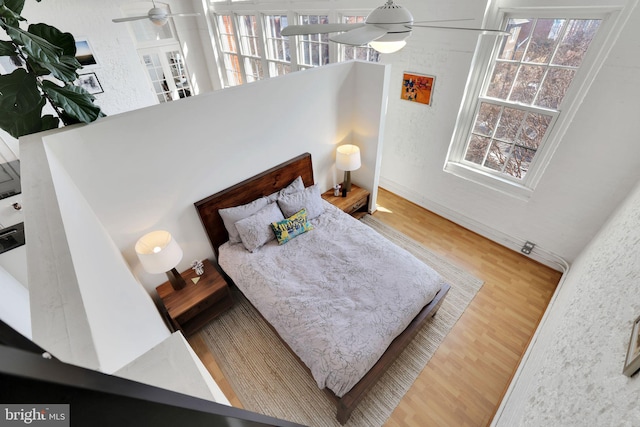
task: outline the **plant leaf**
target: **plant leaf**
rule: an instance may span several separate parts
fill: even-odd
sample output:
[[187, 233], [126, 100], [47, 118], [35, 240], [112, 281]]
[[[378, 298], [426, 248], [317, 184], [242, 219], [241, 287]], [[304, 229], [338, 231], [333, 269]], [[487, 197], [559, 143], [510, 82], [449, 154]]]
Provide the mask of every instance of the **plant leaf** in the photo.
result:
[[0, 127], [16, 138], [25, 135], [57, 127], [57, 124], [52, 128], [53, 122], [49, 117], [45, 122], [41, 116], [42, 109], [45, 105], [45, 101], [42, 97], [36, 105], [32, 105], [33, 109], [25, 112], [18, 112], [14, 110], [6, 110], [0, 107]]
[[28, 32], [37, 36], [62, 49], [64, 55], [75, 56], [76, 52], [75, 39], [71, 33], [64, 33], [52, 26], [42, 23], [28, 25]]
[[53, 101], [58, 107], [64, 110], [65, 114], [83, 123], [89, 123], [101, 116], [101, 112], [100, 107], [92, 103], [95, 98], [83, 89], [81, 87], [68, 84], [63, 87], [61, 87], [50, 81], [44, 81], [42, 85], [44, 91]]
[[14, 2], [10, 1], [2, 1], [0, 4], [0, 18], [2, 18], [5, 24], [12, 27], [18, 27], [20, 21], [25, 21], [25, 19], [9, 7], [8, 8], [5, 4]]
[[36, 78], [25, 70], [20, 67], [7, 75], [0, 75], [0, 108], [6, 112], [26, 113], [36, 108], [39, 103], [42, 99], [42, 96], [38, 89]]
[[4, 2], [5, 6], [16, 14], [18, 15], [21, 14], [25, 3], [25, 0], [4, 0]]
[[0, 56], [9, 56], [16, 55], [17, 53], [15, 45], [11, 42], [7, 41], [0, 41]]
[[49, 72], [58, 79], [66, 83], [71, 83], [78, 78], [77, 69], [80, 68], [80, 64], [74, 56], [62, 55], [59, 63], [41, 63], [40, 65], [44, 68]]
[[46, 40], [34, 34], [25, 31], [19, 28], [7, 27], [6, 30], [7, 33], [15, 43], [21, 45], [26, 54], [33, 60], [43, 65], [46, 63], [60, 63], [60, 57], [63, 53], [62, 49], [52, 44]]

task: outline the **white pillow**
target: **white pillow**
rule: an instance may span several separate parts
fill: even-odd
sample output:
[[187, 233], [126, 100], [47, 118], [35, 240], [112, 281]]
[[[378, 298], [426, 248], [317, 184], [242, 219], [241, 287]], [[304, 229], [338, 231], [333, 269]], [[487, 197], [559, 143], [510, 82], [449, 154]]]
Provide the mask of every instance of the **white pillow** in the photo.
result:
[[235, 223], [254, 214], [266, 206], [268, 202], [264, 196], [247, 204], [229, 208], [221, 209], [220, 208], [219, 213], [223, 220], [224, 225], [229, 235], [229, 243], [240, 243], [241, 241], [238, 231], [235, 225]]
[[289, 217], [304, 208], [306, 208], [308, 221], [319, 216], [324, 212], [324, 206], [318, 184], [305, 188], [305, 190], [297, 193], [281, 196], [278, 199], [278, 204], [285, 217]]
[[269, 203], [277, 201], [279, 197], [284, 195], [296, 193], [304, 190], [304, 184], [300, 175], [286, 187], [282, 189], [267, 196], [267, 198]]
[[246, 249], [251, 252], [255, 252], [259, 248], [276, 237], [271, 226], [271, 222], [276, 222], [284, 220], [284, 216], [276, 203], [271, 203], [254, 214], [247, 218], [238, 221], [235, 225], [239, 233], [242, 242]]

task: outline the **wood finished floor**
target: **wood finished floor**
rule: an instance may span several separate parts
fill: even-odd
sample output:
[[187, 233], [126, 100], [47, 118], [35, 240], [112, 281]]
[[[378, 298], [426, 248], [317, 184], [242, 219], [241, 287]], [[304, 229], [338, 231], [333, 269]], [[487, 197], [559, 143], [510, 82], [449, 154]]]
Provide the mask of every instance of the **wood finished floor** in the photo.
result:
[[[466, 270], [483, 281], [484, 285], [440, 346], [385, 425], [389, 427], [461, 426], [485, 426], [489, 424], [560, 279], [561, 274], [526, 257], [490, 241], [381, 188], [378, 194], [378, 208], [375, 217], [418, 241], [431, 250]], [[203, 342], [193, 337], [190, 343], [233, 406], [243, 407], [236, 396]]]

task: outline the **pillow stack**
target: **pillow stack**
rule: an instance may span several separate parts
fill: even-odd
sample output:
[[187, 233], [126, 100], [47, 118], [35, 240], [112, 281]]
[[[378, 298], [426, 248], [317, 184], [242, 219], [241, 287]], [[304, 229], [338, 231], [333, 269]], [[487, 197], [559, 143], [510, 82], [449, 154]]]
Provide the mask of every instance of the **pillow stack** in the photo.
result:
[[230, 244], [242, 243], [248, 251], [255, 252], [262, 246], [272, 240], [277, 238], [280, 245], [314, 228], [308, 221], [321, 215], [325, 211], [319, 188], [315, 185], [305, 188], [301, 176], [283, 189], [270, 195], [262, 197], [244, 205], [218, 210], [229, 235]]

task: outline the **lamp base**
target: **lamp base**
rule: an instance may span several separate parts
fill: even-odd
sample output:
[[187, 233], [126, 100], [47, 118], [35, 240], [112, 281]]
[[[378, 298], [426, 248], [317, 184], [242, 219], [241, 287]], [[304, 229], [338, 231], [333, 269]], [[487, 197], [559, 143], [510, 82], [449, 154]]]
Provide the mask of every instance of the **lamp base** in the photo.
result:
[[344, 174], [344, 183], [343, 181], [344, 186], [343, 189], [347, 192], [351, 191], [351, 172], [349, 171], [345, 171]]
[[173, 268], [169, 271], [167, 271], [167, 275], [169, 279], [169, 281], [173, 289], [177, 291], [182, 289], [186, 286], [186, 282], [185, 281], [180, 274], [175, 268]]

